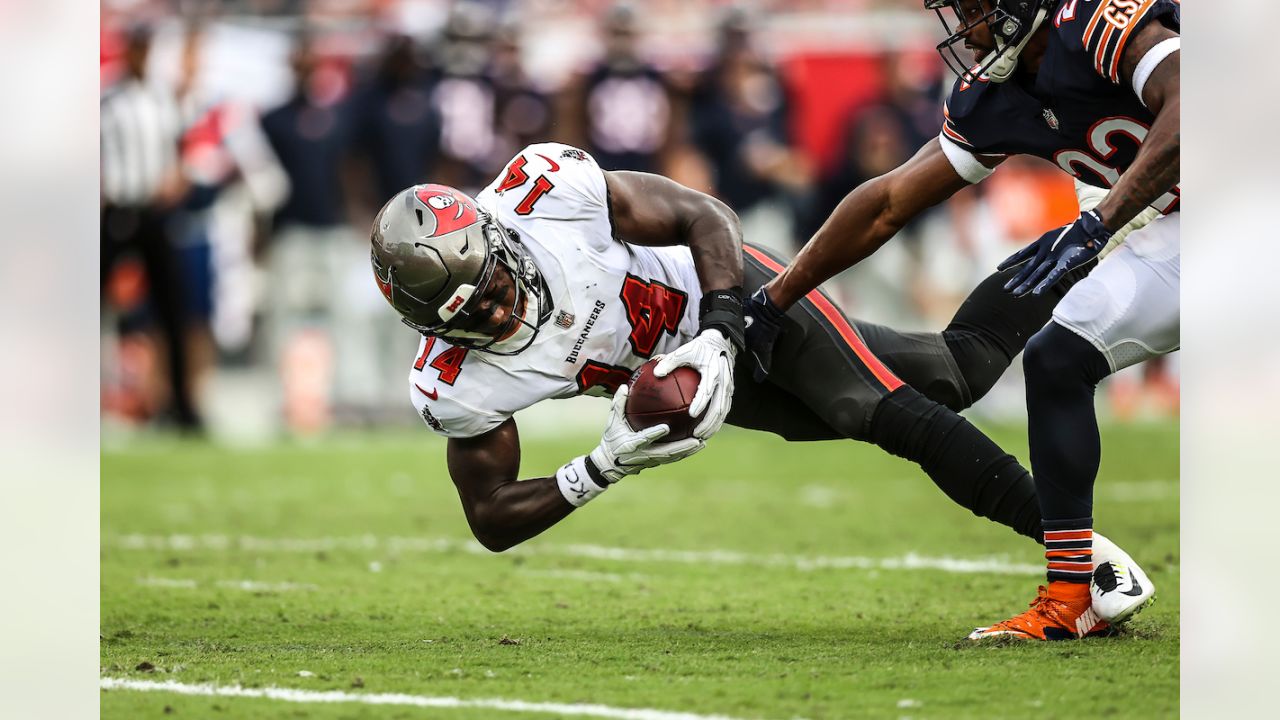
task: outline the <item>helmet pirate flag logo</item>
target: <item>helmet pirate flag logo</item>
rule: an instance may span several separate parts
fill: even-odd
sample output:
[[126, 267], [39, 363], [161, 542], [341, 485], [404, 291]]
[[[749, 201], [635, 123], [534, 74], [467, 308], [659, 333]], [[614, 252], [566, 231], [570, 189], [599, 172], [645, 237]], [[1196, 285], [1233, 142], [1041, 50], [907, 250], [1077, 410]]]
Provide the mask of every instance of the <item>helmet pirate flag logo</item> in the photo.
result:
[[466, 227], [476, 222], [478, 210], [470, 199], [446, 186], [431, 184], [416, 188], [415, 195], [430, 211], [436, 226], [428, 233], [426, 237], [437, 237]]

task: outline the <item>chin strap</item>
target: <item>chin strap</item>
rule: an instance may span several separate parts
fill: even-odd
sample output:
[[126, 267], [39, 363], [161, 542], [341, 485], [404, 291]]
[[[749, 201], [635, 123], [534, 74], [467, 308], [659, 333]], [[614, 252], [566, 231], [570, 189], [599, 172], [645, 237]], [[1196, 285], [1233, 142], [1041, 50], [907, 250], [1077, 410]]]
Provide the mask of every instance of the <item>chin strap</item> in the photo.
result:
[[1020, 53], [1047, 17], [1048, 9], [1041, 8], [1037, 12], [1030, 29], [1019, 43], [1011, 48], [1004, 45], [997, 35], [996, 37], [997, 51], [997, 59], [992, 62], [984, 74], [991, 82], [1002, 83], [1009, 79], [1016, 69]]

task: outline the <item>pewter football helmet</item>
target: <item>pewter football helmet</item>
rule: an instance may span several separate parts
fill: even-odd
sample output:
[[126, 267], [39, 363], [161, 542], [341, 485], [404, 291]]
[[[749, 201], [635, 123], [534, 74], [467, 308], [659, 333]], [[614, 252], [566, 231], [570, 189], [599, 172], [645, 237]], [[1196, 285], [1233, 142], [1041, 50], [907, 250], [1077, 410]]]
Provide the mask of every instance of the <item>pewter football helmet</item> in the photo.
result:
[[[504, 228], [471, 197], [449, 186], [431, 184], [409, 187], [389, 200], [375, 218], [371, 234], [371, 263], [379, 289], [406, 324], [425, 335], [442, 337], [452, 345], [503, 355], [514, 355], [530, 345], [552, 310], [544, 282], [532, 258], [513, 233]], [[513, 308], [504, 326], [492, 336], [462, 330], [478, 307], [499, 267], [506, 268], [517, 285]]]

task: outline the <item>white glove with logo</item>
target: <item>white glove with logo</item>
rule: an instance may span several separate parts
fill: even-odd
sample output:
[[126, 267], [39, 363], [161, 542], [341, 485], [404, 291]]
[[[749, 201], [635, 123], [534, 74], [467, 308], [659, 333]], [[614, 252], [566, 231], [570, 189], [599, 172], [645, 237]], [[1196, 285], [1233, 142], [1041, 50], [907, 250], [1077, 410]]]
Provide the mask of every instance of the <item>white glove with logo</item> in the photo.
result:
[[590, 462], [608, 484], [612, 484], [629, 475], [635, 474], [644, 469], [675, 462], [698, 452], [706, 445], [701, 439], [694, 437], [667, 443], [657, 442], [669, 432], [669, 428], [665, 423], [638, 431], [631, 430], [625, 416], [625, 406], [629, 391], [628, 386], [622, 385], [614, 396], [610, 417], [600, 443], [588, 456]]
[[704, 440], [710, 437], [720, 429], [731, 408], [734, 386], [733, 370], [737, 349], [719, 329], [710, 328], [703, 331], [692, 340], [662, 357], [654, 370], [655, 377], [665, 377], [678, 367], [685, 366], [691, 367], [698, 371], [701, 377], [689, 410], [691, 416], [696, 417], [705, 410], [706, 414], [694, 429], [694, 437]]

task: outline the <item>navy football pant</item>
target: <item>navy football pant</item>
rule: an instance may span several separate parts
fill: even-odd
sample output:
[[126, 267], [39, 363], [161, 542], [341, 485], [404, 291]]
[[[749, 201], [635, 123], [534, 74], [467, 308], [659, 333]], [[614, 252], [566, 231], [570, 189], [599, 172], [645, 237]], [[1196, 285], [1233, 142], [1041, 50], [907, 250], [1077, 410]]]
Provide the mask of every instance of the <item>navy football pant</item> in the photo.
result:
[[[730, 424], [771, 432], [795, 441], [849, 438], [871, 442], [890, 453], [916, 462], [957, 504], [1033, 538], [1040, 539], [1040, 511], [1030, 473], [957, 412], [983, 396], [1021, 350], [1027, 339], [1047, 321], [1057, 299], [1076, 278], [1070, 280], [1052, 297], [1025, 303], [1001, 291], [1009, 272], [989, 277], [971, 294], [943, 333], [903, 333], [878, 325], [848, 320], [829, 298], [816, 290], [790, 309], [774, 352], [772, 372], [767, 383], [755, 384], [745, 352], [736, 370], [734, 406], [727, 420]], [[753, 292], [780, 271], [785, 262], [754, 247], [746, 247], [744, 281], [747, 293]]]

